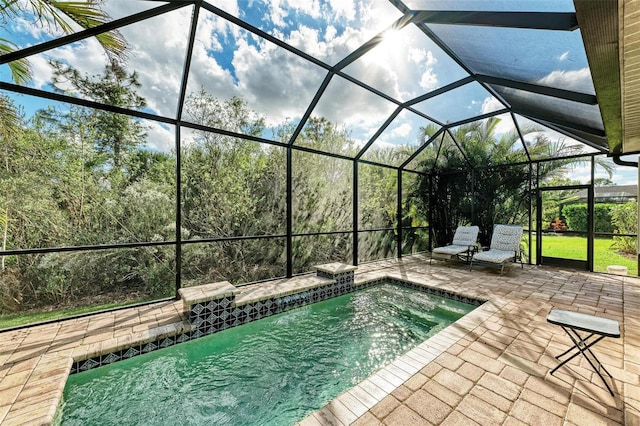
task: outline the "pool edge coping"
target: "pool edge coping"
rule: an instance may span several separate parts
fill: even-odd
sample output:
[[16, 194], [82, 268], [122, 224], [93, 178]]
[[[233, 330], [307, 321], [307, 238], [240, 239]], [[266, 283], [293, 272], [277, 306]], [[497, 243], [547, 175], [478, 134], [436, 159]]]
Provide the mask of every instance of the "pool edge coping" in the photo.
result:
[[[501, 307], [507, 305], [508, 301], [498, 298], [486, 301], [464, 316], [383, 367], [356, 385], [343, 392], [319, 409], [310, 413], [295, 424], [299, 426], [314, 426], [330, 424], [343, 424], [347, 425], [355, 421], [396, 390], [433, 361], [463, 338], [476, 327], [490, 317]], [[459, 329], [466, 322], [471, 322], [465, 330]]]

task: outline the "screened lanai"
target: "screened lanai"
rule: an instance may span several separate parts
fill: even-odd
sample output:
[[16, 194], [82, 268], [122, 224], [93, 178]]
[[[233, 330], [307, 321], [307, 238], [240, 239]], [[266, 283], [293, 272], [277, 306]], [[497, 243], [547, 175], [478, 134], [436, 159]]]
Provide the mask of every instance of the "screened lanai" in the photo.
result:
[[[274, 0], [88, 1], [0, 0], [0, 424], [190, 424], [299, 424], [307, 426], [388, 424], [637, 424], [640, 420], [638, 341], [638, 154], [638, 2], [617, 0]], [[432, 248], [449, 244], [458, 226], [479, 226], [474, 252], [488, 250], [496, 224], [523, 228], [519, 262], [500, 268], [431, 259]], [[606, 331], [593, 350], [600, 358], [598, 367], [578, 355], [557, 369], [574, 336], [547, 317], [553, 309], [606, 318], [619, 332]], [[208, 358], [236, 343], [253, 345], [256, 350], [222, 354], [220, 367]], [[323, 310], [341, 303], [361, 324]], [[378, 340], [363, 339], [356, 324], [373, 325]], [[106, 393], [85, 386], [92, 376], [106, 386]], [[314, 314], [324, 320], [312, 328], [302, 321]], [[333, 332], [333, 324], [346, 325], [342, 341]], [[449, 319], [436, 325], [432, 310]], [[330, 350], [337, 360], [323, 371]], [[280, 334], [275, 345], [259, 339]], [[363, 369], [343, 374], [342, 365]], [[312, 340], [292, 338], [294, 330]], [[397, 353], [385, 349], [398, 340]], [[414, 331], [416, 322], [429, 333]]]
[[[535, 233], [554, 219], [539, 218], [538, 189], [592, 191], [601, 158], [638, 152], [624, 129], [632, 121], [633, 99], [621, 103], [621, 82], [633, 83], [633, 69], [625, 79], [609, 72], [619, 66], [617, 52], [601, 41], [617, 38], [625, 25], [617, 21], [617, 2], [569, 1], [415, 1], [336, 3], [177, 1], [101, 1], [96, 16], [83, 18], [82, 11], [31, 2], [5, 5], [0, 74], [4, 117], [3, 228], [1, 259], [6, 313], [73, 305], [109, 306], [174, 297], [179, 288], [215, 280], [228, 280], [238, 285], [310, 272], [312, 265], [329, 262], [353, 264], [423, 252], [449, 241], [457, 224], [481, 222], [481, 242], [487, 246], [494, 222], [517, 222], [525, 226], [525, 262], [541, 264]], [[591, 224], [576, 231], [587, 238], [579, 267], [593, 271], [593, 238], [596, 233], [634, 236], [633, 231], [598, 230]], [[501, 185], [517, 176], [521, 181], [509, 194], [520, 198], [519, 211], [504, 211]], [[580, 182], [552, 180], [576, 166], [584, 173]], [[497, 186], [482, 186], [499, 175]], [[622, 121], [621, 105], [629, 108]]]

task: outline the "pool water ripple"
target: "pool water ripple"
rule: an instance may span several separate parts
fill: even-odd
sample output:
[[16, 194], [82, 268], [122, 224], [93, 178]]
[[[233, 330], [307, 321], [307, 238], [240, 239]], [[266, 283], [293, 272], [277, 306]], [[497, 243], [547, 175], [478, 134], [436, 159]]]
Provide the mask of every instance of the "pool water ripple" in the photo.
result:
[[71, 376], [65, 389], [62, 423], [72, 425], [144, 424], [221, 425], [285, 425], [294, 423], [356, 384], [471, 310], [472, 306], [391, 285], [381, 285], [244, 325], [193, 341]]

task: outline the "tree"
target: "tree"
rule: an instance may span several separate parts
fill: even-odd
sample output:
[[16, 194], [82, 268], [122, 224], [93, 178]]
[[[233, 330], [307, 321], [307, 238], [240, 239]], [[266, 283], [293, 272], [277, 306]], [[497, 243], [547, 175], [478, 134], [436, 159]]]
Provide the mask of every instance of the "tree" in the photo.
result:
[[[185, 132], [182, 142], [182, 231], [184, 240], [197, 240], [203, 238], [257, 236], [284, 233], [285, 211], [285, 181], [282, 174], [285, 164], [284, 149], [277, 147], [266, 147], [257, 142], [224, 134], [199, 130], [192, 133]], [[224, 280], [235, 282], [247, 282], [283, 275], [283, 241], [276, 239], [257, 239], [252, 241], [225, 241], [217, 243], [188, 244], [183, 248], [184, 263], [183, 277], [185, 284]], [[236, 97], [223, 101], [202, 90], [189, 95], [185, 102], [185, 116], [193, 123], [252, 136], [261, 135], [264, 129], [264, 118], [248, 108], [246, 102]]]
[[[435, 236], [435, 244], [444, 244], [451, 241], [455, 229], [458, 225], [472, 223], [480, 227], [479, 241], [484, 245], [489, 245], [494, 223], [522, 223], [527, 215], [531, 196], [529, 185], [531, 177], [527, 154], [515, 129], [497, 137], [495, 131], [500, 119], [493, 117], [488, 119], [460, 126], [453, 130], [454, 140], [447, 134], [432, 143], [433, 147], [427, 151], [421, 166], [427, 176], [418, 180], [415, 196], [424, 198], [431, 217], [430, 225]], [[525, 126], [521, 128], [523, 135], [534, 134], [533, 143], [526, 141], [526, 148], [531, 158], [553, 158], [549, 161], [538, 163], [537, 172], [541, 181], [563, 176], [566, 170], [583, 160], [565, 157], [581, 153], [580, 146], [567, 144], [562, 140], [552, 141], [535, 126]], [[424, 129], [426, 137], [435, 134], [437, 129], [432, 126]]]
[[[140, 86], [136, 72], [130, 74], [118, 64], [106, 65], [104, 75], [81, 75], [78, 70], [58, 62], [53, 62], [54, 72], [53, 84], [58, 91], [65, 92], [64, 87], [68, 85], [86, 98], [108, 105], [137, 110], [144, 108], [146, 104], [146, 100], [135, 92]], [[93, 141], [97, 153], [103, 157], [102, 163], [106, 165], [114, 172], [120, 171], [127, 159], [127, 155], [144, 142], [146, 134], [144, 125], [128, 116], [104, 111], [85, 108], [76, 108], [78, 117], [74, 118], [74, 122], [83, 123], [93, 129]], [[60, 113], [66, 119], [71, 118], [70, 114]]]

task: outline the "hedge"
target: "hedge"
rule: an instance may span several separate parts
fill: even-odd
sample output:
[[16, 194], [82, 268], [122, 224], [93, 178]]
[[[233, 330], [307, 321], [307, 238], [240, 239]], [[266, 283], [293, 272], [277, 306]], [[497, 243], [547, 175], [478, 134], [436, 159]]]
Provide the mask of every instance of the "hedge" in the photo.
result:
[[[588, 229], [587, 224], [588, 210], [587, 203], [582, 204], [571, 204], [562, 206], [561, 215], [564, 216], [566, 222], [569, 230], [580, 231], [587, 231]], [[594, 205], [595, 221], [595, 232], [613, 233], [614, 229], [611, 218], [611, 209], [616, 206], [616, 204], [608, 203], [602, 203]]]

